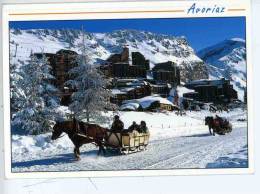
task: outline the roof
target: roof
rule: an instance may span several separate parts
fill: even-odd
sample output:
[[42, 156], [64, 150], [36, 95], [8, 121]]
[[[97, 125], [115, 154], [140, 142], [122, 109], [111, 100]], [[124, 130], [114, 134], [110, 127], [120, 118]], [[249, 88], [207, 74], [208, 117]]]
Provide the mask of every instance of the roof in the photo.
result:
[[206, 85], [211, 86], [218, 86], [223, 84], [228, 81], [229, 80], [227, 80], [223, 78], [223, 79], [216, 80], [212, 80], [204, 79], [191, 81], [188, 83], [187, 84], [187, 85], [191, 85], [195, 86], [193, 85], [200, 86], [208, 86]]
[[56, 52], [58, 53], [55, 54], [64, 54], [77, 55], [78, 53], [74, 51], [70, 50], [62, 49]]
[[111, 90], [112, 94], [116, 95], [119, 94], [127, 94], [127, 93], [118, 89], [113, 89]]
[[165, 98], [163, 98], [159, 96], [148, 96], [138, 99], [131, 100], [127, 100], [123, 102], [124, 104], [133, 103], [137, 103], [141, 105], [143, 109], [150, 107], [152, 103], [157, 101], [158, 102], [161, 104], [165, 104], [173, 106], [175, 105], [167, 99]]
[[132, 102], [133, 103], [128, 103], [122, 105], [122, 107], [121, 105], [119, 109], [122, 110], [127, 110], [125, 109], [132, 110], [137, 110], [140, 106], [140, 104]]

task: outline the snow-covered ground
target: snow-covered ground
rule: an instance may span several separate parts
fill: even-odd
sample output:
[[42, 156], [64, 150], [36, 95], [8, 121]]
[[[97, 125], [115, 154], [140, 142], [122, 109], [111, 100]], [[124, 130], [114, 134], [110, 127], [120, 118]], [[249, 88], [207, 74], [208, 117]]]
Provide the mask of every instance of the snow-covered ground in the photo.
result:
[[55, 141], [50, 140], [51, 133], [34, 136], [28, 136], [12, 135], [12, 168], [13, 172], [45, 171], [66, 171], [89, 170], [112, 170], [135, 169], [165, 169], [188, 168], [214, 168], [247, 167], [247, 123], [236, 120], [246, 118], [246, 112], [241, 109], [237, 109], [228, 113], [218, 113], [218, 115], [227, 117], [231, 122], [233, 126], [233, 132], [224, 136], [210, 136], [207, 128], [204, 124], [204, 117], [212, 114], [206, 111], [194, 112], [187, 112], [187, 116], [177, 116], [174, 112], [162, 113], [124, 112], [120, 112], [120, 116], [127, 128], [135, 120], [138, 124], [141, 120], [145, 120], [149, 128], [151, 135], [149, 144], [146, 151], [125, 155], [119, 155], [114, 153], [110, 153], [105, 156], [97, 156], [97, 152], [98, 148], [91, 144], [85, 145], [81, 147], [81, 161], [75, 161], [73, 154], [73, 145], [67, 135]]

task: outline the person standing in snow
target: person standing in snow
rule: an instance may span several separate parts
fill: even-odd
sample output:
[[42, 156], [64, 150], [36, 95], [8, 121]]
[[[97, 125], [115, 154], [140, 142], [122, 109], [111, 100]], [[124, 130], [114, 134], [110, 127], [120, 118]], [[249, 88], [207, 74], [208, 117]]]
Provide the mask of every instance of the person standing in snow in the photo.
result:
[[114, 118], [114, 120], [112, 124], [111, 131], [114, 131], [119, 132], [123, 131], [124, 127], [124, 124], [120, 119], [118, 115], [115, 115]]

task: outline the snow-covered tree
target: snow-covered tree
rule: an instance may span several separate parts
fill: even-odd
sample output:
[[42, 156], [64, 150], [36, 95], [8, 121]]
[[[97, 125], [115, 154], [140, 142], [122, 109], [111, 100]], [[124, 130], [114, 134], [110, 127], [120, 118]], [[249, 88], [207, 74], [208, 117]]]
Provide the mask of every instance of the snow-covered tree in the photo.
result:
[[19, 123], [25, 132], [31, 134], [37, 134], [49, 131], [57, 114], [56, 108], [59, 104], [59, 99], [54, 95], [57, 93], [57, 89], [50, 82], [55, 78], [50, 74], [51, 68], [49, 64], [47, 58], [43, 53], [41, 58], [37, 58], [37, 57], [31, 54], [30, 59], [27, 64], [23, 65], [21, 69], [23, 76], [23, 78], [20, 84], [23, 89], [26, 99], [20, 111], [16, 115], [16, 123]]
[[12, 55], [10, 58], [10, 97], [11, 119], [13, 119], [15, 114], [22, 108], [25, 101], [25, 94], [21, 86], [22, 79], [23, 79], [20, 71], [19, 68], [18, 62], [16, 62], [14, 57]]
[[74, 115], [83, 119], [87, 119], [88, 123], [90, 120], [99, 121], [105, 121], [106, 117], [102, 113], [109, 109], [114, 109], [115, 105], [111, 104], [109, 100], [112, 95], [111, 91], [106, 88], [108, 81], [101, 72], [99, 72], [97, 68], [92, 64], [87, 51], [84, 37], [84, 33], [82, 30], [82, 42], [79, 46], [81, 53], [77, 59], [77, 66], [70, 70], [70, 74], [75, 78], [66, 82], [69, 86], [76, 90], [72, 95], [72, 102], [69, 106], [69, 108], [74, 114]]

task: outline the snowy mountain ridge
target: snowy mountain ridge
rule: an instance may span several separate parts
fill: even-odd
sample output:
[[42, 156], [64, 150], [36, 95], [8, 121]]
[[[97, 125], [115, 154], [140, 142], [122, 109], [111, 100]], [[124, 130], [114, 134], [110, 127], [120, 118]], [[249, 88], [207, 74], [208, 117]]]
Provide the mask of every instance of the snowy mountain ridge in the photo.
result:
[[[85, 42], [91, 57], [93, 63], [98, 64], [106, 59], [112, 54], [121, 52], [123, 46], [127, 46], [131, 52], [140, 51], [146, 58], [150, 60], [150, 65], [151, 69], [157, 63], [171, 61], [177, 63], [181, 70], [181, 78], [182, 82], [186, 82], [190, 80], [199, 79], [217, 79], [223, 77], [228, 79], [232, 77], [232, 83], [234, 87], [239, 93], [239, 98], [243, 99], [243, 91], [246, 84], [246, 53], [245, 40], [238, 38], [233, 38], [203, 49], [196, 54], [194, 50], [188, 43], [185, 37], [177, 37], [144, 31], [130, 30], [119, 30], [107, 33], [92, 33], [84, 32]], [[31, 52], [45, 52], [54, 53], [61, 49], [70, 49], [80, 53], [79, 49], [82, 42], [82, 31], [73, 29], [63, 29], [59, 30], [43, 29], [22, 30], [10, 29], [10, 43], [11, 55], [16, 56], [16, 60], [23, 64], [28, 58]]]
[[[181, 79], [185, 81], [192, 79], [197, 79], [208, 78], [208, 75], [205, 63], [195, 54], [195, 52], [184, 37], [177, 37], [149, 32], [133, 30], [119, 30], [108, 33], [91, 33], [85, 32], [84, 34], [87, 47], [93, 61], [92, 62], [98, 64], [100, 61], [105, 60], [112, 54], [121, 52], [123, 46], [127, 46], [131, 52], [140, 51], [148, 60], [149, 58], [151, 68], [157, 63], [172, 61], [178, 64], [182, 70]], [[16, 54], [17, 58], [23, 61], [28, 58], [31, 52], [47, 52], [54, 53], [61, 49], [70, 49], [79, 53], [79, 45], [82, 41], [82, 32], [78, 30], [64, 30], [66, 29], [58, 30], [40, 29], [24, 30], [11, 29], [10, 37], [11, 53]]]

